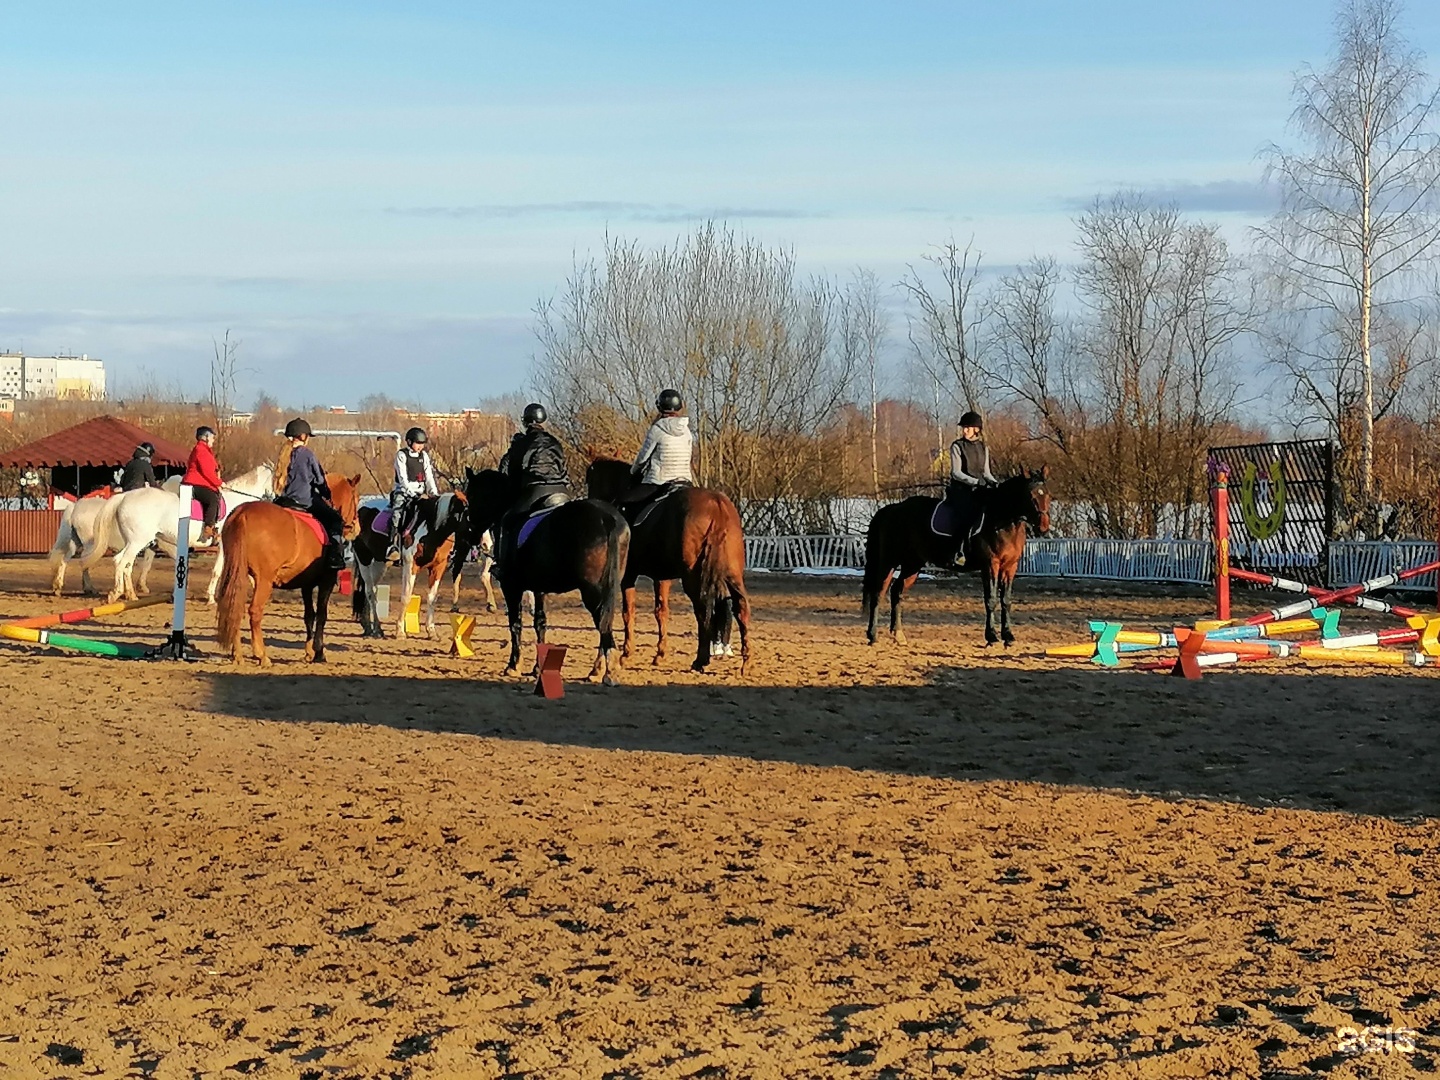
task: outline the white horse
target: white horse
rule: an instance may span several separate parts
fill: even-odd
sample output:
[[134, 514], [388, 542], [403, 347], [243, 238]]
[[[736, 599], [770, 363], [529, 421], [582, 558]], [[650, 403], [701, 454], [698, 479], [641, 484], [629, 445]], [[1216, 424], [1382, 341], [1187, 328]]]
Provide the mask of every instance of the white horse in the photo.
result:
[[[84, 595], [92, 595], [96, 593], [87, 564], [83, 562], [85, 556], [98, 542], [101, 551], [122, 546], [123, 542], [114, 534], [101, 540], [96, 536], [96, 530], [109, 499], [94, 497], [67, 503], [49, 557], [52, 573], [52, 593], [57, 596], [62, 592], [68, 563], [73, 560], [82, 560], [82, 588]], [[146, 592], [145, 585], [153, 559], [153, 551], [147, 548], [143, 555], [139, 572], [140, 592]]]
[[[146, 488], [120, 494], [108, 500], [96, 528], [97, 536], [104, 536], [119, 549], [114, 558], [116, 578], [108, 600], [137, 599], [137, 592], [132, 573], [134, 560], [154, 544], [173, 558], [177, 550], [177, 529], [181, 508], [178, 493], [164, 488]], [[245, 503], [270, 498], [275, 473], [271, 465], [263, 464], [222, 486], [221, 493], [230, 511]], [[207, 602], [212, 603], [223, 566], [223, 549], [217, 544], [217, 559], [207, 592]], [[105, 547], [98, 544], [84, 555], [81, 567], [88, 570], [104, 553]], [[140, 586], [144, 590], [143, 570]]]

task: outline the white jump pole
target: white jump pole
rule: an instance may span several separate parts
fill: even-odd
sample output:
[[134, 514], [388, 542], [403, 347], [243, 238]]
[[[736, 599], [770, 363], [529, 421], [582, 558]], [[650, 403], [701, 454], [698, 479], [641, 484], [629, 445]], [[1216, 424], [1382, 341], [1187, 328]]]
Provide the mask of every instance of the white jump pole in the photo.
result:
[[185, 633], [186, 599], [190, 559], [190, 532], [193, 491], [191, 485], [182, 484], [179, 489], [180, 509], [176, 532], [176, 546], [171, 634], [159, 651], [162, 657], [173, 659], [195, 659], [195, 652], [188, 644]]

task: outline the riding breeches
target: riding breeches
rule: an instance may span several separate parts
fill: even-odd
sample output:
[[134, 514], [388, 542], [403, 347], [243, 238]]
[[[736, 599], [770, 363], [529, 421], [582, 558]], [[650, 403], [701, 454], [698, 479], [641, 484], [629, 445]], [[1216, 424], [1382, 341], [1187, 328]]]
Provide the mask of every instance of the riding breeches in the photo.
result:
[[217, 523], [220, 507], [220, 497], [219, 492], [213, 489], [197, 485], [193, 485], [191, 490], [193, 498], [201, 505], [204, 525], [213, 527]]

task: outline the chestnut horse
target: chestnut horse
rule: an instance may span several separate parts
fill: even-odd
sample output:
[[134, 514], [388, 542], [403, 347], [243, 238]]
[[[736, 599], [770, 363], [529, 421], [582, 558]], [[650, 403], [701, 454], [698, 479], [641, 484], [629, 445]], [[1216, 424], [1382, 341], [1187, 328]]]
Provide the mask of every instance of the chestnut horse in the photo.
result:
[[[261, 625], [264, 609], [273, 588], [302, 589], [306, 633], [305, 656], [309, 661], [324, 662], [324, 635], [329, 599], [338, 578], [338, 571], [325, 566], [324, 547], [309, 525], [290, 510], [264, 501], [244, 504], [228, 516], [222, 530], [225, 559], [217, 611], [217, 638], [238, 665], [241, 661], [241, 623], [249, 579], [255, 586], [249, 605], [252, 650], [261, 667], [271, 666], [264, 645]], [[358, 533], [358, 489], [360, 474], [350, 477], [327, 475], [332, 504], [342, 519], [346, 539], [353, 539]]]
[[[600, 636], [599, 651], [589, 679], [616, 685], [611, 668], [620, 666], [614, 652], [613, 620], [620, 601], [620, 587], [631, 539], [629, 526], [617, 509], [605, 503], [587, 499], [570, 501], [533, 516], [521, 532], [518, 546], [512, 538], [503, 542], [497, 570], [505, 603], [511, 638], [511, 651], [505, 675], [518, 675], [522, 626], [522, 598], [525, 591], [534, 593], [533, 624], [538, 642], [545, 643], [546, 624], [544, 595], [578, 590]], [[496, 470], [475, 471], [467, 467], [465, 495], [451, 563], [452, 574], [458, 574], [465, 553], [478, 542], [482, 534], [500, 524], [515, 499], [510, 481]]]
[[[749, 663], [749, 602], [743, 579], [745, 556], [743, 528], [735, 505], [724, 493], [700, 487], [679, 487], [633, 527], [630, 552], [622, 587], [624, 594], [625, 660], [632, 655], [637, 576], [651, 577], [654, 586], [658, 641], [654, 664], [659, 665], [668, 652], [669, 591], [673, 580], [680, 580], [695, 609], [700, 640], [692, 670], [703, 671], [711, 660], [712, 644], [725, 638], [732, 607], [741, 637], [741, 674]], [[590, 497], [616, 503], [635, 483], [628, 463], [602, 457], [590, 465], [585, 476]]]
[[[1049, 531], [1049, 496], [1046, 490], [1047, 467], [1003, 480], [998, 486], [977, 491], [974, 496], [982, 501], [983, 522], [967, 545], [964, 572], [981, 574], [986, 612], [985, 635], [987, 646], [1001, 639], [1007, 648], [1015, 641], [1009, 624], [1011, 586], [1024, 551], [1027, 525], [1041, 535]], [[890, 585], [892, 635], [897, 643], [905, 644], [900, 611], [902, 598], [926, 563], [948, 568], [964, 538], [937, 535], [930, 526], [939, 498], [916, 496], [880, 508], [872, 518], [867, 535], [862, 599], [868, 619], [867, 638], [872, 646], [876, 641], [876, 614], [881, 593]], [[995, 583], [999, 582], [1000, 630], [998, 637], [994, 625]]]

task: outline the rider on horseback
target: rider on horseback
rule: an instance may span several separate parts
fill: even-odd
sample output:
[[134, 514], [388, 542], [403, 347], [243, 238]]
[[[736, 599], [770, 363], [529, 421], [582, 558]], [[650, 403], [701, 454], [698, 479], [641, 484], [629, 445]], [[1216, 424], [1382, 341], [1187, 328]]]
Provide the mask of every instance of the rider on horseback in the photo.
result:
[[678, 390], [665, 389], [657, 396], [656, 407], [660, 415], [652, 424], [631, 467], [631, 474], [640, 480], [620, 501], [624, 509], [633, 510], [653, 498], [666, 486], [674, 484], [694, 484], [691, 466], [694, 436], [689, 427], [689, 418], [680, 414], [685, 406]]
[[210, 547], [218, 542], [217, 524], [220, 507], [220, 493], [221, 481], [218, 464], [213, 451], [217, 433], [209, 426], [201, 426], [195, 431], [196, 444], [190, 453], [182, 483], [191, 486], [193, 497], [202, 507], [203, 519], [203, 529], [200, 538], [194, 542], [196, 547]]
[[960, 419], [961, 436], [950, 444], [950, 474], [945, 500], [954, 515], [953, 535], [960, 541], [952, 566], [957, 569], [965, 567], [965, 549], [971, 536], [982, 522], [983, 503], [980, 492], [999, 483], [990, 471], [988, 449], [983, 439], [983, 419], [977, 411], [967, 411]]
[[391, 516], [389, 530], [389, 546], [386, 557], [387, 561], [397, 558], [401, 545], [407, 543], [415, 525], [414, 518], [421, 497], [428, 495], [437, 496], [438, 492], [431, 459], [426, 447], [427, 434], [421, 427], [412, 427], [405, 434], [405, 447], [398, 451], [394, 463], [394, 483], [390, 497]]
[[136, 447], [129, 462], [124, 466], [121, 476], [121, 491], [130, 491], [148, 487], [159, 487], [160, 483], [153, 468], [152, 459], [155, 449], [152, 443], [145, 441]]
[[302, 418], [294, 418], [285, 426], [284, 436], [291, 443], [281, 492], [274, 500], [276, 505], [306, 512], [320, 522], [330, 540], [324, 550], [327, 569], [340, 570], [345, 568], [343, 537], [344, 524], [341, 515], [328, 502], [331, 496], [324, 471], [313, 453], [306, 444], [312, 433], [310, 425]]
[[514, 435], [510, 446], [499, 462], [498, 471], [509, 480], [513, 494], [510, 509], [503, 519], [497, 549], [499, 566], [506, 566], [514, 535], [526, 516], [546, 501], [564, 501], [569, 484], [564, 447], [545, 427], [547, 412], [541, 404], [531, 403], [526, 406], [522, 419], [524, 430]]

